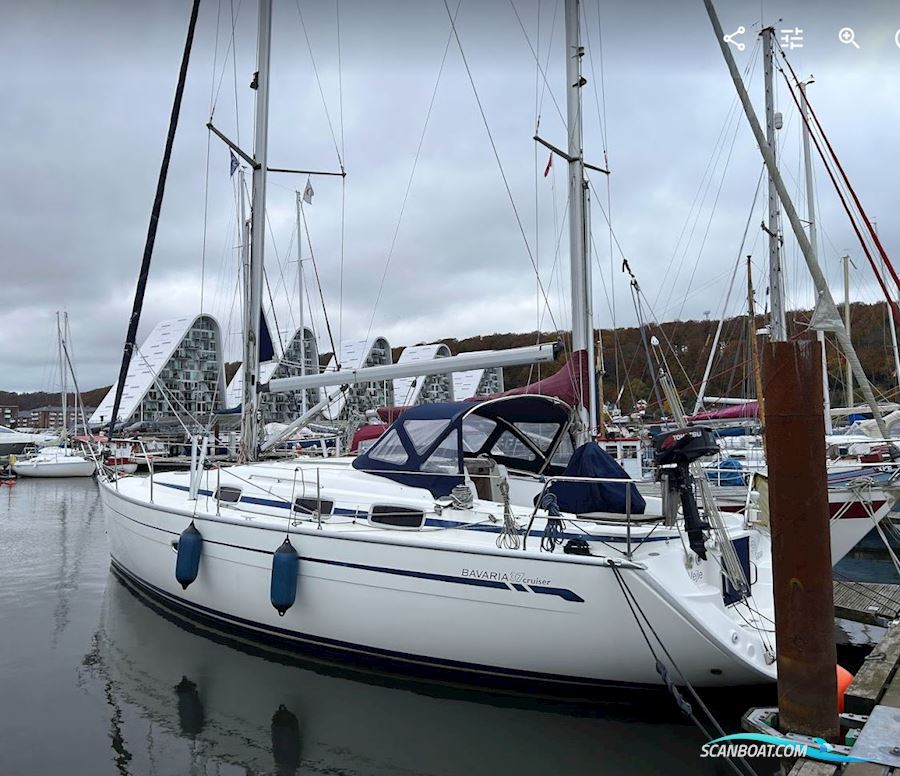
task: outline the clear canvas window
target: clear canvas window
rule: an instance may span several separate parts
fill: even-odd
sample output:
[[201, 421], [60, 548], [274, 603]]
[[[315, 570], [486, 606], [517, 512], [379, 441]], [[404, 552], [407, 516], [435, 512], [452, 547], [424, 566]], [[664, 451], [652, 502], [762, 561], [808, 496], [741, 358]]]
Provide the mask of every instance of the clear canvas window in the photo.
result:
[[514, 424], [517, 430], [543, 452], [547, 451], [559, 429], [559, 425], [555, 423], [519, 422]]
[[423, 420], [409, 420], [404, 422], [404, 429], [412, 442], [414, 448], [419, 455], [423, 454], [447, 428], [449, 424], [449, 420], [443, 419], [427, 419]]
[[459, 474], [459, 459], [458, 434], [454, 432], [445, 439], [440, 444], [422, 465], [422, 470], [430, 472]]
[[528, 461], [534, 461], [536, 456], [521, 440], [517, 438], [509, 431], [504, 431], [491, 450], [491, 454]]
[[408, 462], [408, 455], [402, 444], [396, 429], [392, 429], [369, 451], [368, 455], [371, 459], [394, 464], [404, 464]]
[[479, 452], [488, 438], [496, 428], [497, 424], [492, 420], [476, 415], [469, 415], [464, 420], [462, 425], [463, 433], [463, 443], [464, 449], [468, 452]]
[[551, 459], [551, 465], [566, 468], [574, 451], [570, 436], [567, 432], [562, 437]]

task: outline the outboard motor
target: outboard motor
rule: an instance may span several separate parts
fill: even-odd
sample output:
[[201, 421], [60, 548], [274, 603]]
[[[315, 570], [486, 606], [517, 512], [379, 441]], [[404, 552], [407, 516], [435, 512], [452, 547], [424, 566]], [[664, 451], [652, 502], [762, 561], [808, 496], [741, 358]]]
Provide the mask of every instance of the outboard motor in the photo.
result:
[[688, 427], [661, 434], [654, 439], [655, 462], [659, 468], [659, 477], [663, 487], [663, 510], [667, 524], [673, 524], [679, 501], [683, 512], [690, 547], [701, 559], [706, 560], [706, 552], [703, 532], [711, 527], [701, 518], [693, 491], [693, 478], [690, 472], [690, 464], [699, 459], [717, 454], [719, 449], [711, 429], [703, 427]]

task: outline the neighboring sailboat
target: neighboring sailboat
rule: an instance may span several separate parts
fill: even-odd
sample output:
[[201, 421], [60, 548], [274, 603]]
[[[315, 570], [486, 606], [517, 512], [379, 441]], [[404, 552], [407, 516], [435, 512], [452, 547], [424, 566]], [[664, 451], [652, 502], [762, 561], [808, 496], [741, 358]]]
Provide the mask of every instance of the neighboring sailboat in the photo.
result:
[[0, 426], [0, 456], [6, 456], [20, 454], [28, 447], [52, 444], [59, 441], [59, 434], [53, 434], [21, 431], [4, 426]]
[[[68, 400], [66, 375], [71, 368], [71, 361], [67, 351], [68, 317], [65, 313], [62, 326], [57, 312], [57, 323], [59, 358], [61, 397], [61, 445], [42, 447], [34, 454], [24, 459], [14, 461], [10, 466], [16, 475], [22, 477], [52, 478], [63, 477], [91, 477], [95, 472], [97, 467], [94, 459], [82, 448], [77, 449], [72, 447], [68, 439], [68, 425], [67, 418]], [[76, 413], [79, 394], [76, 381]]]
[[64, 477], [89, 477], [93, 475], [96, 469], [94, 461], [70, 447], [60, 447], [43, 447], [35, 454], [25, 459], [17, 460], [10, 466], [18, 477], [45, 477], [49, 478]]
[[[738, 685], [774, 681], [775, 665], [770, 624], [773, 615], [768, 540], [735, 516], [707, 514], [715, 529], [703, 523], [690, 495], [687, 463], [710, 449], [708, 438], [689, 432], [667, 438], [658, 452], [675, 466], [667, 509], [658, 499], [646, 504], [618, 470], [605, 478], [582, 478], [577, 492], [570, 483], [600, 450], [592, 442], [571, 453], [594, 429], [592, 380], [577, 386], [577, 414], [560, 400], [543, 396], [515, 396], [479, 403], [423, 405], [404, 414], [365, 454], [353, 460], [263, 462], [138, 478], [100, 479], [114, 571], [131, 583], [189, 616], [296, 650], [330, 654], [371, 667], [390, 664], [406, 672], [456, 676], [479, 683], [543, 685], [563, 692], [601, 685], [661, 685], [670, 679], [701, 685]], [[575, 357], [585, 357], [592, 345], [580, 107], [581, 55], [578, 0], [566, 0], [566, 50], [569, 109], [571, 228]], [[271, 0], [259, 0], [257, 121], [249, 310], [255, 309], [261, 269]], [[256, 451], [256, 316], [249, 315], [244, 411], [243, 455], [252, 460]], [[651, 624], [670, 657], [665, 660], [646, 647], [641, 617]], [[277, 380], [284, 391], [307, 387], [310, 376]], [[363, 380], [366, 368], [347, 376], [317, 375], [318, 380]], [[687, 518], [677, 515], [679, 493]]]

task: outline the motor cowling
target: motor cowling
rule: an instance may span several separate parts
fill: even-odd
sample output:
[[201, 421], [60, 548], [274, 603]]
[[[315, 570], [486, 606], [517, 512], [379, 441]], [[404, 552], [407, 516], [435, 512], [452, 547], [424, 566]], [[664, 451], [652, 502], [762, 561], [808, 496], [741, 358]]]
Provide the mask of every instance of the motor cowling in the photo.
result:
[[660, 466], [666, 466], [684, 464], [689, 464], [704, 457], [715, 455], [720, 451], [713, 433], [708, 427], [686, 427], [662, 434], [654, 439], [655, 462]]

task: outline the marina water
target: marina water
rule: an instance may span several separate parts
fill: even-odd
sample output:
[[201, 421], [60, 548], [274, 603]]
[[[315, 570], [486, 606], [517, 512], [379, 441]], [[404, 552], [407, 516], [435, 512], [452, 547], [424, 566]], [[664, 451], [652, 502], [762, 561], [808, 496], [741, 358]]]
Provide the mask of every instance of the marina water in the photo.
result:
[[[677, 713], [669, 696], [660, 693], [596, 704], [509, 697], [346, 670], [267, 652], [180, 621], [139, 598], [110, 572], [104, 517], [96, 484], [91, 480], [24, 480], [0, 488], [0, 620], [2, 627], [0, 774], [11, 776], [38, 774], [222, 774], [427, 774], [437, 776], [464, 774], [725, 773], [725, 763], [698, 758], [705, 737]], [[729, 732], [737, 732], [738, 715], [753, 699], [736, 699], [720, 719]]]

